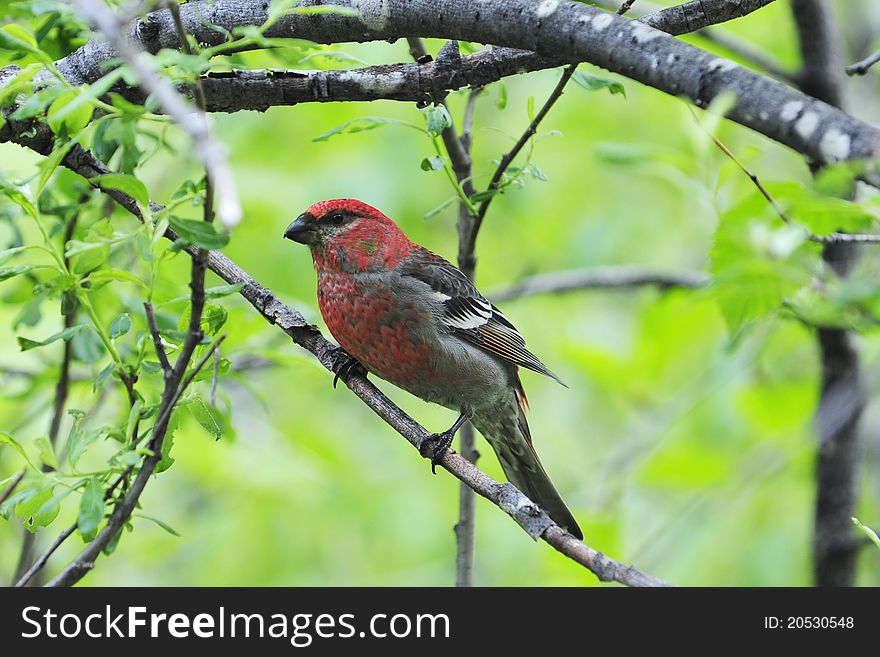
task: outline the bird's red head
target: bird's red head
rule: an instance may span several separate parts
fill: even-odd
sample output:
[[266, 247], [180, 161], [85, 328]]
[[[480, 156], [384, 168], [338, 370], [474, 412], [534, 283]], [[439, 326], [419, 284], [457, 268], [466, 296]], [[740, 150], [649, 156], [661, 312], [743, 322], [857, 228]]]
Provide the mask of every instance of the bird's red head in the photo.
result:
[[392, 266], [407, 252], [412, 243], [394, 222], [377, 209], [357, 199], [332, 199], [318, 202], [312, 205], [285, 229], [284, 237], [309, 246], [317, 269], [335, 268], [359, 271]]

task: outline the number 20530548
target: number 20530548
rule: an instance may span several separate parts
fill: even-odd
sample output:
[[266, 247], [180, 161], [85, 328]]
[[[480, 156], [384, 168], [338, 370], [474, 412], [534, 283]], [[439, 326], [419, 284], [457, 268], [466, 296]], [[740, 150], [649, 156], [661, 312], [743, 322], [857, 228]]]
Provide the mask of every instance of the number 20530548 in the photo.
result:
[[773, 616], [764, 616], [764, 625], [765, 629], [854, 629], [854, 618], [849, 616], [832, 617], [824, 616], [785, 616], [781, 617]]

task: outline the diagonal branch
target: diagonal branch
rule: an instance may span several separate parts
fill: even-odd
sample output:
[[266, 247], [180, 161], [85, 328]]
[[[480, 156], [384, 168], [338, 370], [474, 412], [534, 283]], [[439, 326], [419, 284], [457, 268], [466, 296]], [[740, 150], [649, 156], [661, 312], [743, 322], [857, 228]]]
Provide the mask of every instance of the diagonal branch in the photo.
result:
[[[540, 538], [568, 557], [590, 570], [602, 581], [614, 581], [631, 586], [669, 586], [662, 580], [616, 561], [576, 539], [550, 519], [548, 515], [510, 483], [501, 484], [484, 473], [474, 465], [451, 450], [446, 450], [439, 464], [454, 476], [507, 513], [535, 540]], [[218, 251], [209, 251], [206, 266], [229, 284], [243, 283], [240, 293], [267, 321], [278, 326], [297, 344], [311, 352], [328, 371], [333, 371], [337, 347], [325, 339], [317, 327], [307, 322], [301, 313], [287, 305], [226, 256]], [[75, 582], [88, 572], [101, 549], [121, 526], [120, 519], [130, 514], [161, 453], [151, 439], [151, 449], [157, 450], [145, 462], [127, 495], [117, 506], [104, 529], [77, 559], [48, 585], [65, 586]], [[418, 449], [431, 434], [397, 406], [365, 377], [351, 374], [343, 379], [347, 387], [381, 418]], [[82, 150], [74, 160], [66, 159], [63, 164], [75, 172], [90, 177], [111, 172], [88, 151]], [[124, 208], [136, 216], [137, 204], [123, 193], [114, 190], [113, 198]], [[154, 439], [165, 415], [160, 409]], [[170, 229], [165, 236], [172, 241], [178, 237]]]

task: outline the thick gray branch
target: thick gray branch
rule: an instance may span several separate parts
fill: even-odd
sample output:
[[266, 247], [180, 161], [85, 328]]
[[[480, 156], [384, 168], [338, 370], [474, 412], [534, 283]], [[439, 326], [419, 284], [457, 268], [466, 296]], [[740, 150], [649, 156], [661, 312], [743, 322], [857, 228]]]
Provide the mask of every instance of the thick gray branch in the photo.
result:
[[[475, 41], [532, 51], [553, 61], [589, 61], [671, 94], [685, 96], [703, 108], [722, 92], [733, 92], [738, 99], [728, 117], [792, 148], [818, 163], [828, 163], [848, 159], [875, 157], [880, 149], [880, 131], [838, 109], [787, 86], [677, 40], [647, 25], [582, 4], [550, 0], [537, 4], [524, 0], [488, 0], [479, 4], [456, 0], [338, 0], [337, 4], [357, 9], [358, 17], [335, 15], [286, 15], [267, 31], [267, 36], [303, 38], [323, 43], [394, 39], [413, 35]], [[219, 44], [226, 38], [211, 22], [228, 29], [265, 22], [268, 3], [256, 0], [217, 0], [211, 3], [191, 2], [180, 7], [186, 29], [202, 43]], [[59, 70], [75, 84], [93, 81], [105, 73], [101, 65], [114, 54], [106, 43], [92, 41], [59, 63]], [[169, 12], [159, 11], [133, 26], [128, 35], [148, 51], [177, 47], [175, 30]]]
[[708, 26], [742, 17], [769, 4], [775, 0], [695, 0], [647, 15], [640, 19], [644, 23], [673, 35], [678, 35], [698, 31]]

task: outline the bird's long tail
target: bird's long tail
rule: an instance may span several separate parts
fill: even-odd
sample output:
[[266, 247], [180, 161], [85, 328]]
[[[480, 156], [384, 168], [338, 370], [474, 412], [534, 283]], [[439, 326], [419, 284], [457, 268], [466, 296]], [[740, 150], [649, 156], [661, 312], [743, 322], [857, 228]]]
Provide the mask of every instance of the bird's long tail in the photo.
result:
[[534, 449], [524, 411], [526, 401], [522, 388], [518, 387], [507, 403], [494, 407], [490, 413], [477, 413], [471, 417], [472, 424], [487, 440], [493, 448], [509, 481], [547, 512], [554, 521], [579, 539], [583, 538], [580, 528], [545, 471]]

